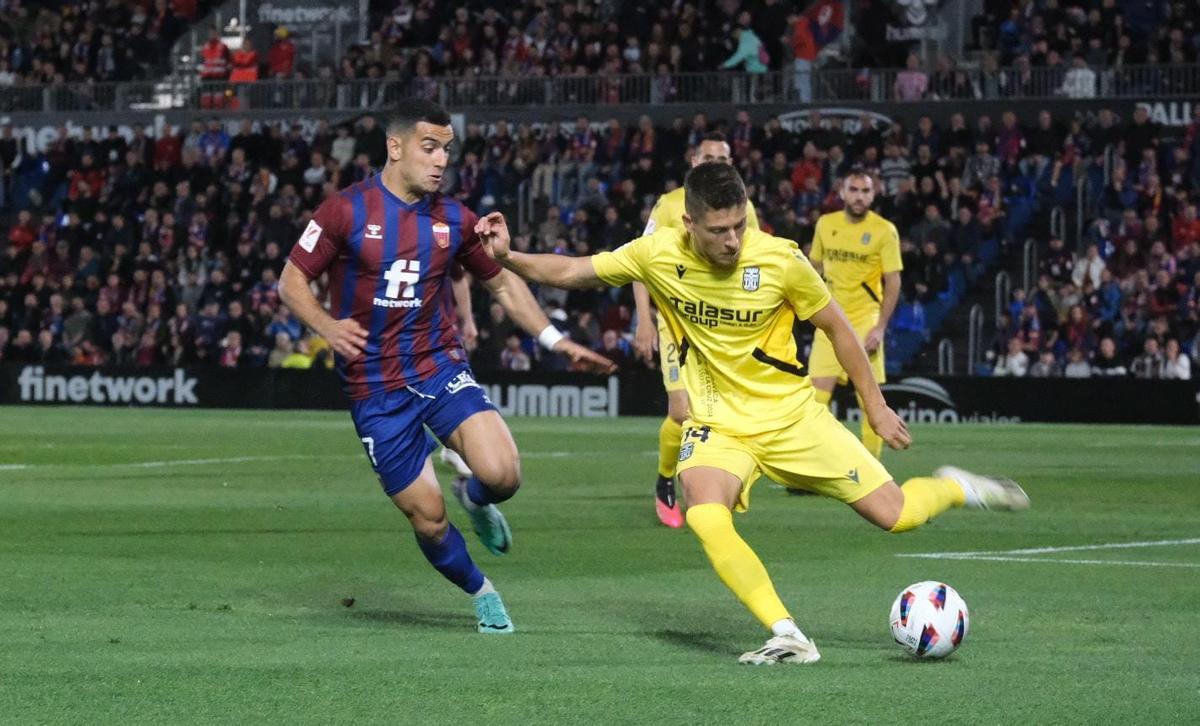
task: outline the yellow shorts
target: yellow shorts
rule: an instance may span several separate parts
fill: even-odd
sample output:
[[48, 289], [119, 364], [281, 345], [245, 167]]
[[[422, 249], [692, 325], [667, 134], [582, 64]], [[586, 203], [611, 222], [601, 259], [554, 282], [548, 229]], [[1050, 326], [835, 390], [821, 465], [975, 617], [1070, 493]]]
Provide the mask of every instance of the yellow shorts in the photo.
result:
[[[847, 385], [848, 376], [837, 359], [831, 342], [824, 332], [817, 328], [808, 363], [808, 375], [812, 378], [837, 377], [839, 385]], [[867, 354], [876, 381], [883, 384], [886, 380], [884, 346], [882, 345], [872, 354]], [[866, 321], [859, 323], [852, 321], [851, 324], [861, 343], [874, 325], [875, 321]]]
[[685, 384], [681, 374], [679, 362], [679, 348], [666, 326], [662, 316], [660, 315], [657, 322], [660, 363], [664, 387], [668, 393], [685, 390]]
[[815, 403], [805, 407], [801, 418], [785, 428], [751, 437], [730, 436], [689, 420], [685, 422], [677, 470], [679, 474], [696, 467], [713, 467], [730, 473], [742, 480], [741, 489], [735, 509], [742, 512], [748, 510], [750, 490], [761, 474], [788, 488], [803, 489], [848, 503], [861, 499], [892, 479], [887, 470], [826, 408]]

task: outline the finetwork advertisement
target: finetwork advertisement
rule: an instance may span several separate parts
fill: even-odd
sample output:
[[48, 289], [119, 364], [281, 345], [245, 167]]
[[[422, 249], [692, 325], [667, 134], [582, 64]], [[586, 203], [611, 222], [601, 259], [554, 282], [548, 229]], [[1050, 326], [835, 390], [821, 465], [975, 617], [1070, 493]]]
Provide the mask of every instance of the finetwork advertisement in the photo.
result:
[[20, 390], [20, 401], [24, 403], [127, 404], [194, 406], [200, 405], [195, 391], [198, 380], [181, 369], [176, 369], [171, 377], [158, 377], [131, 375], [108, 375], [97, 370], [88, 375], [48, 375], [42, 366], [27, 366], [16, 379]]
[[[918, 424], [1007, 424], [1043, 422], [1200, 424], [1200, 382], [1123, 379], [1060, 379], [908, 376], [881, 386], [889, 404], [906, 421]], [[106, 369], [0, 364], [0, 404], [185, 407], [261, 409], [346, 409], [347, 401], [332, 371], [204, 368], [188, 369]], [[659, 372], [640, 367], [609, 378], [564, 372], [481, 372], [477, 382], [504, 416], [577, 417], [661, 416], [667, 407]], [[842, 386], [834, 398], [833, 411], [854, 430], [862, 416], [851, 390]]]

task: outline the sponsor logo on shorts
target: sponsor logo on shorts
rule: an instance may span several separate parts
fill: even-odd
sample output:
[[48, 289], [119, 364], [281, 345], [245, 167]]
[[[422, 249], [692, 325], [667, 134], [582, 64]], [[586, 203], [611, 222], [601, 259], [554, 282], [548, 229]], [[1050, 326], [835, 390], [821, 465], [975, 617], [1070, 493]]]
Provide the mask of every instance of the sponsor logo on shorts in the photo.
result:
[[455, 394], [467, 388], [473, 387], [478, 388], [480, 387], [474, 378], [470, 371], [462, 371], [447, 383], [445, 389], [448, 394]]
[[682, 462], [688, 459], [692, 456], [694, 449], [694, 443], [689, 442], [681, 446], [678, 461]]

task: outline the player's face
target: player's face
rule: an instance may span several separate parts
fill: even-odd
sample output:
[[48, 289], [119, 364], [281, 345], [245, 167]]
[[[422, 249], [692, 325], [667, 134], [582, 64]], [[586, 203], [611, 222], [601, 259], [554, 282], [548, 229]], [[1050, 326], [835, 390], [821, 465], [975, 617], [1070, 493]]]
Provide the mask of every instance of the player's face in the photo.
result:
[[721, 268], [731, 268], [736, 266], [740, 256], [742, 240], [747, 224], [747, 209], [744, 203], [738, 206], [719, 210], [709, 209], [694, 219], [685, 213], [683, 218], [697, 253], [715, 266]]
[[702, 141], [694, 154], [692, 162], [693, 167], [709, 162], [731, 163], [731, 153], [729, 143], [718, 141]]
[[399, 165], [406, 184], [410, 189], [424, 193], [435, 192], [440, 188], [444, 172], [449, 160], [449, 149], [454, 137], [453, 127], [436, 125], [426, 122], [419, 122], [405, 134], [390, 135], [387, 140], [389, 160]]
[[853, 217], [862, 217], [869, 211], [874, 199], [873, 180], [868, 176], [849, 176], [843, 182], [841, 195], [847, 212]]

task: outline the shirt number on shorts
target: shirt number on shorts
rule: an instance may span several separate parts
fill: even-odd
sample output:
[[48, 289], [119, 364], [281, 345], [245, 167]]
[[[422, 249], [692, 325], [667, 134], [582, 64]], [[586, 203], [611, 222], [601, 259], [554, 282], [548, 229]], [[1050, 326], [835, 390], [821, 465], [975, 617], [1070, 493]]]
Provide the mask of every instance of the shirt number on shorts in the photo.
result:
[[371, 437], [362, 437], [361, 439], [366, 449], [367, 454], [373, 466], [378, 466], [378, 464], [374, 452], [374, 439]]
[[703, 443], [708, 441], [711, 430], [710, 426], [704, 426], [700, 427], [689, 427], [684, 434], [684, 439], [699, 439], [699, 441]]

